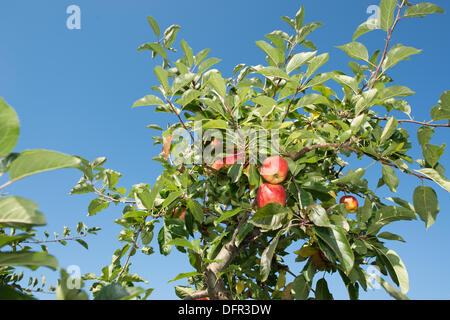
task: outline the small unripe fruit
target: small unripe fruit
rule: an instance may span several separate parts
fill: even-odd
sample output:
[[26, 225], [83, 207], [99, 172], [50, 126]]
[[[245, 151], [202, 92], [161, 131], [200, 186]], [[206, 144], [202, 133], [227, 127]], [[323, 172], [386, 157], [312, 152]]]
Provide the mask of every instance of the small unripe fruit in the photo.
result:
[[281, 206], [285, 206], [286, 200], [286, 193], [284, 187], [281, 185], [276, 185], [267, 183], [263, 183], [258, 190], [257, 195], [257, 202], [259, 207], [261, 208], [265, 206], [270, 203], [277, 203], [281, 205]]

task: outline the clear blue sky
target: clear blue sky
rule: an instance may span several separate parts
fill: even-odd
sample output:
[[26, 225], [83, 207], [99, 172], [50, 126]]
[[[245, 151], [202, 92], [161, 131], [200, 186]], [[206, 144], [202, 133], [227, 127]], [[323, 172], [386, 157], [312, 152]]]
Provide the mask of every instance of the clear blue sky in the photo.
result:
[[[28, 1], [18, 0], [0, 2], [0, 95], [17, 110], [22, 126], [17, 150], [44, 148], [78, 155], [91, 160], [99, 156], [108, 157], [107, 167], [123, 173], [122, 185], [128, 187], [141, 182], [153, 183], [161, 169], [151, 158], [160, 152], [160, 147], [154, 147], [151, 136], [156, 134], [145, 127], [152, 122], [163, 126], [176, 120], [173, 116], [154, 112], [151, 108], [131, 109], [132, 102], [151, 92], [149, 87], [157, 83], [152, 71], [158, 61], [152, 61], [148, 52], [137, 53], [138, 45], [156, 40], [146, 20], [147, 14], [156, 18], [163, 30], [171, 24], [181, 25], [178, 40], [185, 39], [196, 52], [206, 48], [212, 49], [210, 55], [223, 59], [218, 67], [226, 77], [239, 62], [253, 65], [264, 63], [264, 56], [255, 44], [255, 40], [262, 40], [266, 34], [276, 29], [288, 30], [288, 25], [279, 18], [284, 15], [293, 17], [302, 3], [306, 8], [305, 22], [321, 21], [326, 24], [311, 35], [320, 53], [330, 52], [330, 60], [323, 70], [341, 70], [350, 74], [347, 55], [335, 47], [350, 42], [355, 28], [370, 16], [366, 11], [369, 6], [378, 4], [379, 0], [318, 1], [314, 0], [292, 1], [209, 1], [203, 0], [181, 1], [150, 1], [138, 0], [122, 1], [88, 0]], [[86, 238], [90, 247], [88, 251], [76, 243], [66, 245], [49, 245], [49, 251], [57, 257], [61, 266], [78, 265], [83, 273], [92, 272], [99, 275], [103, 266], [109, 265], [113, 251], [118, 247], [117, 236], [121, 229], [111, 221], [121, 216], [121, 209], [113, 206], [94, 217], [87, 217], [87, 207], [92, 196], [69, 196], [68, 192], [81, 176], [76, 170], [64, 170], [38, 175], [14, 184], [8, 191], [35, 200], [47, 217], [48, 225], [39, 230], [61, 232], [63, 224], [74, 229], [78, 220], [103, 229], [98, 235]], [[434, 106], [442, 92], [449, 89], [450, 66], [448, 62], [450, 21], [448, 15], [450, 4], [447, 0], [435, 0], [448, 14], [401, 21], [393, 39], [394, 43], [400, 42], [423, 50], [422, 54], [398, 65], [390, 72], [396, 84], [406, 85], [418, 93], [408, 100], [413, 108], [413, 116], [416, 120], [429, 121], [429, 109]], [[436, 223], [427, 232], [422, 221], [395, 223], [385, 230], [401, 234], [408, 243], [392, 242], [390, 247], [399, 253], [408, 268], [411, 288], [408, 297], [415, 299], [450, 299], [448, 267], [450, 262], [448, 233], [450, 197], [444, 190], [435, 186], [442, 207]], [[187, 259], [175, 252], [170, 257], [140, 255], [133, 258], [132, 271], [144, 277], [155, 290], [151, 299], [175, 299], [173, 284], [184, 284], [184, 280], [166, 284], [179, 273], [192, 271]], [[81, 8], [81, 30], [67, 30], [66, 25], [66, 8], [73, 3]], [[398, 195], [412, 202], [412, 193], [418, 180], [402, 174]], [[372, 52], [384, 45], [384, 33], [375, 31], [359, 38]], [[347, 294], [337, 277], [328, 275], [327, 279], [336, 299], [347, 299]], [[381, 299], [390, 298], [382, 289], [361, 294], [363, 299]], [[448, 129], [442, 129], [433, 138], [432, 143], [439, 145], [448, 141]], [[55, 283], [59, 274], [39, 268], [35, 275], [45, 274], [49, 283]], [[367, 173], [373, 186], [378, 180], [379, 174]], [[448, 167], [450, 157], [448, 151], [440, 161]], [[417, 127], [409, 126], [414, 142]], [[49, 300], [53, 296], [41, 295]], [[384, 189], [385, 197], [391, 194]], [[154, 238], [155, 250], [159, 251]]]

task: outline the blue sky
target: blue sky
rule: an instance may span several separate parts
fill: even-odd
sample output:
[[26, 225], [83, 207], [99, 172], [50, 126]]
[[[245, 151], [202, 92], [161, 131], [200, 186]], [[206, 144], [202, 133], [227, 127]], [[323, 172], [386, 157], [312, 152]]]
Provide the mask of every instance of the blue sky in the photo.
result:
[[[306, 8], [305, 22], [321, 21], [325, 24], [310, 36], [320, 53], [330, 52], [330, 61], [321, 71], [341, 70], [350, 74], [347, 55], [335, 47], [351, 42], [354, 29], [371, 15], [367, 10], [368, 6], [378, 4], [378, 0], [316, 1], [312, 0], [294, 1], [240, 1], [232, 0], [214, 3], [206, 0], [178, 1], [146, 1], [140, 0], [120, 1], [88, 0], [30, 1], [17, 0], [0, 2], [0, 95], [17, 110], [21, 123], [21, 135], [16, 150], [43, 148], [78, 155], [91, 160], [100, 156], [108, 157], [107, 167], [123, 173], [121, 184], [128, 188], [140, 182], [153, 183], [161, 170], [158, 164], [150, 160], [161, 151], [153, 145], [152, 132], [145, 126], [153, 123], [163, 126], [176, 120], [173, 116], [154, 112], [151, 108], [130, 109], [134, 101], [150, 93], [150, 87], [157, 83], [152, 71], [159, 61], [152, 61], [148, 52], [137, 53], [138, 45], [156, 40], [146, 19], [147, 15], [154, 16], [163, 30], [173, 23], [182, 26], [176, 40], [185, 39], [196, 53], [205, 48], [211, 48], [210, 56], [222, 59], [218, 67], [225, 76], [230, 76], [235, 65], [242, 63], [253, 65], [265, 63], [264, 56], [254, 42], [264, 39], [264, 35], [276, 29], [288, 31], [288, 25], [279, 18], [284, 15], [294, 16], [301, 4]], [[88, 236], [89, 251], [74, 242], [65, 247], [49, 244], [49, 249], [58, 259], [61, 266], [79, 265], [82, 273], [99, 273], [102, 267], [110, 263], [112, 253], [118, 247], [117, 236], [121, 229], [112, 222], [121, 215], [121, 209], [113, 206], [94, 217], [87, 217], [87, 207], [92, 196], [69, 196], [68, 192], [81, 176], [76, 170], [63, 170], [38, 175], [14, 184], [7, 190], [12, 194], [24, 196], [37, 202], [47, 217], [48, 225], [40, 230], [61, 232], [64, 225], [74, 229], [78, 220], [103, 229], [97, 236]], [[450, 44], [448, 40], [450, 2], [443, 0], [435, 0], [448, 14], [401, 21], [392, 42], [423, 49], [423, 53], [395, 67], [390, 74], [397, 84], [405, 85], [418, 93], [408, 99], [413, 109], [412, 116], [418, 121], [429, 121], [429, 112], [443, 91], [448, 89], [449, 64], [447, 58]], [[399, 253], [408, 269], [411, 289], [407, 296], [414, 299], [449, 299], [448, 250], [448, 236], [450, 196], [444, 190], [435, 186], [441, 207], [436, 224], [426, 231], [422, 221], [396, 222], [385, 230], [401, 234], [408, 243], [391, 243], [390, 247]], [[180, 272], [192, 271], [187, 259], [174, 251], [168, 258], [157, 255], [133, 257], [132, 271], [144, 277], [155, 290], [151, 299], [175, 299], [173, 283], [166, 283]], [[69, 30], [66, 26], [66, 8], [73, 3], [81, 7], [81, 30]], [[374, 31], [359, 38], [372, 52], [383, 47], [385, 35], [380, 31]], [[412, 192], [420, 181], [402, 174], [398, 195], [412, 202]], [[347, 299], [347, 294], [337, 278], [327, 275], [330, 287], [336, 299]], [[389, 299], [382, 289], [362, 293], [362, 299]], [[439, 145], [449, 140], [447, 127], [433, 137], [432, 143]], [[37, 275], [44, 274], [50, 283], [55, 283], [58, 273], [38, 268]], [[372, 185], [379, 180], [378, 170], [367, 173]], [[448, 167], [450, 157], [447, 152], [440, 161]], [[417, 127], [408, 124], [414, 142]], [[392, 195], [385, 189], [381, 189], [385, 196]], [[41, 295], [47, 300], [53, 296]], [[414, 156], [421, 156], [418, 149]]]

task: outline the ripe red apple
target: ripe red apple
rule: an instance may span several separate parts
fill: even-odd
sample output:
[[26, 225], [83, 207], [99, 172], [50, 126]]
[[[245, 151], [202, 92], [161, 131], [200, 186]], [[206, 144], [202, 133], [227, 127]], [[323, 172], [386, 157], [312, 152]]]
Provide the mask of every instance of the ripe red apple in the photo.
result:
[[272, 156], [265, 159], [262, 164], [260, 172], [262, 177], [268, 182], [272, 184], [278, 184], [282, 182], [286, 179], [288, 171], [288, 164], [286, 160], [280, 156]]
[[341, 205], [343, 203], [344, 203], [347, 211], [350, 213], [354, 213], [357, 211], [358, 207], [358, 202], [356, 198], [352, 196], [346, 195], [348, 196], [343, 196], [340, 200]]
[[228, 156], [222, 159], [219, 159], [215, 160], [211, 166], [211, 168], [216, 169], [214, 170], [219, 170], [223, 167], [230, 167], [236, 162], [239, 160], [242, 160], [242, 163], [245, 156], [244, 154], [240, 154], [238, 155]]
[[286, 198], [286, 193], [284, 188], [282, 185], [278, 185], [265, 183], [259, 187], [257, 194], [257, 202], [260, 209], [269, 203], [277, 203], [281, 205], [281, 206], [285, 206]]
[[198, 298], [194, 300], [212, 300], [208, 297], [204, 297], [202, 298]]

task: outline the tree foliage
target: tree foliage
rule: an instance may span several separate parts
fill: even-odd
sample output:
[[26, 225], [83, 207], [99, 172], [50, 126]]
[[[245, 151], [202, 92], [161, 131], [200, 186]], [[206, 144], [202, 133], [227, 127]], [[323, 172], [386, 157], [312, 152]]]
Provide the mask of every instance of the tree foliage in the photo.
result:
[[[163, 33], [154, 17], [147, 17], [157, 39], [138, 48], [163, 62], [152, 69], [159, 83], [152, 87], [154, 92], [136, 101], [132, 107], [152, 106], [156, 112], [173, 113], [175, 121], [166, 128], [153, 124], [148, 127], [161, 133], [153, 139], [162, 146], [161, 154], [154, 158], [163, 167], [159, 176], [153, 184], [139, 183], [128, 190], [119, 185], [120, 173], [104, 167], [105, 157], [90, 161], [80, 158], [78, 167], [84, 175], [70, 193], [75, 194], [94, 193], [95, 197], [88, 206], [89, 215], [95, 215], [111, 205], [123, 206], [122, 216], [114, 221], [123, 227], [118, 238], [124, 245], [115, 251], [110, 265], [103, 268], [100, 275], [86, 274], [82, 280], [94, 282], [90, 287], [95, 299], [147, 298], [152, 290], [134, 286], [145, 280], [130, 271], [131, 259], [136, 253], [169, 255], [174, 249], [184, 253], [192, 268], [179, 274], [172, 281], [188, 279], [188, 286], [174, 286], [177, 296], [184, 299], [210, 298], [215, 299], [332, 299], [324, 273], [341, 277], [351, 299], [357, 299], [361, 290], [367, 290], [375, 279], [395, 299], [407, 299], [409, 281], [406, 266], [386, 240], [404, 241], [400, 235], [387, 232], [383, 228], [395, 221], [421, 219], [428, 229], [436, 220], [440, 207], [434, 188], [441, 187], [450, 193], [450, 182], [444, 175], [444, 166], [439, 161], [446, 147], [430, 143], [435, 131], [449, 126], [450, 110], [448, 90], [442, 94], [436, 106], [430, 109], [430, 122], [420, 122], [412, 119], [413, 110], [406, 98], [416, 93], [404, 85], [396, 84], [387, 71], [403, 61], [413, 59], [421, 50], [399, 44], [392, 45], [391, 37], [401, 18], [421, 17], [444, 11], [435, 5], [424, 3], [413, 5], [406, 1], [381, 0], [378, 24], [364, 23], [357, 28], [352, 42], [337, 46], [350, 57], [351, 75], [340, 71], [325, 71], [330, 54], [320, 53], [307, 36], [323, 23], [305, 21], [304, 6], [292, 18], [284, 16], [288, 31], [275, 30], [254, 43], [265, 57], [266, 65], [236, 65], [229, 78], [216, 68], [221, 59], [209, 57], [209, 48], [196, 53], [184, 39], [176, 50], [175, 45], [180, 27], [172, 24]], [[271, 204], [259, 209], [255, 200], [258, 189], [264, 182], [259, 171], [262, 162], [268, 155], [280, 155], [288, 161], [289, 176], [282, 184], [287, 194], [286, 206]], [[377, 194], [383, 185], [395, 194], [404, 175], [414, 176], [417, 180], [412, 203], [398, 197], [390, 197], [388, 202]], [[358, 39], [378, 27], [386, 32], [385, 48], [371, 53]], [[367, 169], [360, 164], [368, 159], [379, 169], [379, 182], [374, 190], [365, 177]], [[355, 195], [361, 204], [355, 214], [349, 213], [339, 201], [340, 194]], [[39, 165], [26, 170], [5, 160], [14, 177], [26, 176], [27, 170], [38, 171]], [[402, 126], [407, 123], [416, 128], [419, 145], [414, 146], [410, 138], [413, 133]], [[11, 151], [11, 133], [7, 133], [7, 140], [0, 149], [4, 154]], [[14, 161], [29, 160], [33, 153], [23, 153]], [[423, 159], [413, 159], [415, 148], [422, 149]], [[295, 254], [295, 265], [287, 264], [288, 255]], [[24, 213], [29, 219], [32, 206], [24, 206]], [[381, 276], [375, 276], [367, 270], [376, 267]], [[17, 131], [17, 124], [10, 120], [11, 132]], [[335, 93], [336, 86], [343, 92]]]

